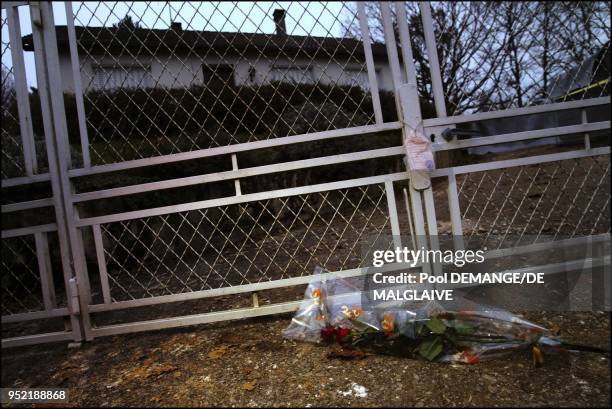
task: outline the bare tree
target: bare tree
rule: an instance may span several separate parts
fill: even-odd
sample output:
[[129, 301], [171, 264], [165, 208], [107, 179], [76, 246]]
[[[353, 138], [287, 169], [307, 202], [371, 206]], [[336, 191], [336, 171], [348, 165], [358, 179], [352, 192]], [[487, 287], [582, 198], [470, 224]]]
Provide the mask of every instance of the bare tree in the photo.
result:
[[[506, 40], [504, 35], [490, 35], [489, 25], [496, 19], [496, 6], [488, 2], [476, 2], [464, 4], [450, 2], [433, 5], [432, 15], [434, 22], [434, 31], [438, 47], [437, 51], [442, 75], [443, 88], [448, 112], [454, 114], [478, 108], [491, 96], [494, 82], [499, 80], [499, 69], [505, 57], [503, 50]], [[429, 62], [425, 45], [423, 28], [418, 7], [412, 2], [407, 2], [406, 9], [415, 65], [417, 73], [417, 84], [423, 105], [433, 105], [433, 97], [431, 91], [431, 78]], [[384, 41], [380, 9], [375, 3], [366, 3], [365, 6], [368, 17], [371, 36], [374, 41]], [[347, 30], [347, 35], [361, 35], [356, 26]], [[395, 26], [395, 10], [392, 12]]]
[[[10, 105], [10, 101], [14, 98], [14, 84], [12, 74], [2, 64], [1, 71], [0, 98], [0, 102], [2, 106], [6, 108]], [[3, 111], [4, 114], [4, 108]]]
[[[573, 69], [588, 57], [609, 46], [610, 28], [610, 4], [604, 2], [433, 2], [431, 6], [446, 107], [449, 114], [531, 105], [548, 98], [550, 89], [558, 78]], [[405, 2], [420, 96], [424, 104], [432, 104], [430, 71], [419, 8], [414, 2]], [[366, 2], [365, 6], [372, 39], [380, 42], [384, 41], [380, 8], [376, 2]], [[346, 36], [361, 37], [358, 24], [354, 22], [346, 28]], [[394, 26], [397, 38], [396, 18], [393, 12]]]

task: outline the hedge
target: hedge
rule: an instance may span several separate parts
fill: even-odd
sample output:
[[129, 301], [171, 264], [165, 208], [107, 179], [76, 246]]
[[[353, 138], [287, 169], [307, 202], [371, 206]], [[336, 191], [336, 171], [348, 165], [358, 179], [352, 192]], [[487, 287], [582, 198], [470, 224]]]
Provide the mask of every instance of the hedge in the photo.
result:
[[[99, 137], [103, 140], [130, 138], [155, 138], [161, 135], [174, 137], [186, 134], [193, 138], [203, 134], [217, 133], [221, 129], [232, 135], [239, 134], [265, 134], [269, 136], [277, 136], [279, 120], [289, 109], [308, 104], [332, 104], [349, 117], [371, 118], [373, 114], [370, 94], [357, 87], [307, 84], [274, 83], [264, 86], [204, 87], [176, 88], [124, 89], [87, 92], [84, 96], [89, 135], [92, 141]], [[71, 94], [64, 94], [64, 101], [67, 114], [68, 131], [71, 141], [78, 142], [79, 136], [75, 97]], [[39, 92], [34, 89], [30, 95], [34, 130], [37, 135], [43, 134]], [[381, 91], [381, 102], [385, 121], [393, 121], [397, 119], [393, 93]], [[7, 109], [16, 112], [16, 103]]]

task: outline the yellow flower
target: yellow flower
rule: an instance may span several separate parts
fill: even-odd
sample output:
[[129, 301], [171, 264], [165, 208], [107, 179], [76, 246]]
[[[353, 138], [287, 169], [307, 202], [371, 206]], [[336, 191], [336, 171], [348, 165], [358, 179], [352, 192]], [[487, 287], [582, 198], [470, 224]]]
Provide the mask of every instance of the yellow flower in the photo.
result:
[[348, 318], [348, 319], [353, 320], [361, 316], [363, 312], [362, 308], [357, 307], [355, 308], [349, 309], [349, 307], [345, 305], [344, 304], [341, 308], [342, 313]]
[[535, 367], [538, 367], [542, 365], [544, 361], [542, 353], [540, 349], [536, 346], [532, 346], [532, 352], [533, 362]]

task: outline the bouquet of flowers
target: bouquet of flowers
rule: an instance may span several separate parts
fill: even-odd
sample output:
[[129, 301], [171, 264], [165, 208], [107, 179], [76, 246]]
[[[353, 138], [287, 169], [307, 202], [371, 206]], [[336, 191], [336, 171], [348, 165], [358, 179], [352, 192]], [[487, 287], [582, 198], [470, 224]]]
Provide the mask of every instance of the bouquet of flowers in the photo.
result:
[[[547, 329], [505, 311], [489, 310], [474, 304], [465, 304], [471, 308], [458, 311], [448, 311], [433, 301], [412, 310], [404, 309], [369, 311], [362, 309], [360, 292], [345, 279], [334, 277], [326, 279], [315, 279], [307, 288], [305, 298], [284, 334], [287, 338], [320, 343], [339, 343], [344, 346], [358, 348], [379, 353], [426, 359], [430, 361], [474, 364], [483, 360], [495, 358], [517, 349], [531, 349], [535, 366], [543, 363], [542, 348], [555, 350], [605, 352], [597, 348], [568, 344], [557, 338]], [[318, 274], [323, 271], [318, 267]]]

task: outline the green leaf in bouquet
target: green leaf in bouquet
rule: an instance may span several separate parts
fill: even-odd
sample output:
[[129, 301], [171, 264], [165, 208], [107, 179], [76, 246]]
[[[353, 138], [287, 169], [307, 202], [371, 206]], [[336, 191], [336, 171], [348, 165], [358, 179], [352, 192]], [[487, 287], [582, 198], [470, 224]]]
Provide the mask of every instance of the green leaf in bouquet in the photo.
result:
[[433, 336], [427, 338], [421, 342], [417, 350], [420, 355], [427, 360], [432, 361], [436, 358], [442, 353], [443, 349], [443, 344], [442, 337], [438, 336]]
[[476, 329], [475, 327], [466, 323], [462, 322], [457, 322], [454, 327], [457, 334], [460, 335], [471, 335], [475, 333]]
[[430, 318], [425, 324], [430, 331], [435, 334], [443, 334], [446, 330], [446, 326], [440, 319], [436, 318]]
[[429, 329], [421, 322], [417, 322], [416, 324], [415, 322], [416, 334], [419, 337], [423, 337], [429, 334]]

